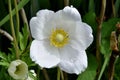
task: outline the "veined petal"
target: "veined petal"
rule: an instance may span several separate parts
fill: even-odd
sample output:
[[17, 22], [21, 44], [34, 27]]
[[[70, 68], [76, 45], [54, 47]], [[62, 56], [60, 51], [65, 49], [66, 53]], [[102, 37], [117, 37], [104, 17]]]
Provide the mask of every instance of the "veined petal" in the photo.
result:
[[52, 16], [54, 12], [49, 10], [40, 10], [37, 14], [37, 16], [32, 18], [30, 21], [30, 28], [33, 39], [34, 38], [38, 40], [41, 40], [47, 38], [47, 34], [48, 36], [47, 32], [48, 32], [46, 28], [45, 30], [45, 24], [48, 24], [46, 23], [49, 18], [52, 17]]
[[50, 48], [48, 43], [44, 41], [40, 41], [34, 40], [31, 45], [30, 52], [30, 56], [33, 61], [36, 61], [34, 62], [38, 64], [43, 68], [50, 68], [56, 66], [60, 61], [59, 57], [58, 56], [58, 50], [51, 47], [52, 48]]
[[86, 69], [87, 65], [87, 57], [85, 51], [78, 50], [71, 48], [73, 47], [67, 46], [66, 47], [60, 50], [61, 62], [57, 65], [61, 68], [60, 69], [68, 73], [74, 73], [78, 74], [82, 72]]
[[72, 7], [67, 6], [62, 10], [60, 10], [56, 12], [55, 16], [59, 19], [61, 19], [65, 21], [67, 20], [69, 21], [73, 20], [71, 21], [81, 21], [81, 16], [77, 9], [71, 6]]
[[90, 26], [85, 23], [77, 22], [76, 27], [76, 32], [75, 30], [76, 34], [76, 37], [75, 35], [73, 39], [77, 42], [79, 43], [77, 44], [82, 44], [79, 46], [83, 45], [82, 46], [85, 50], [89, 45], [90, 47], [91, 42], [92, 44], [93, 39], [92, 30]]

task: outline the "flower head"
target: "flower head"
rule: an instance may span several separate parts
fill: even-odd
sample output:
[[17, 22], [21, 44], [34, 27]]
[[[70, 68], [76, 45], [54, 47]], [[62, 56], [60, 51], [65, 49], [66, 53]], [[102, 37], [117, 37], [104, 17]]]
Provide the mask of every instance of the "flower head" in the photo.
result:
[[62, 10], [60, 10], [56, 12], [54, 12], [50, 10], [44, 9], [46, 10], [41, 10], [37, 12], [37, 16], [32, 18], [30, 21], [30, 27], [32, 35], [32, 36], [34, 39], [31, 45], [30, 52], [30, 56], [33, 61], [41, 66], [41, 67], [46, 68], [51, 68], [57, 66], [58, 66], [64, 71], [68, 73], [74, 73], [78, 74], [85, 70], [87, 66], [87, 58], [85, 50], [91, 44], [93, 40], [92, 30], [90, 26], [83, 22], [82, 23], [81, 17], [79, 13], [76, 8], [67, 6]]
[[27, 78], [28, 71], [28, 67], [26, 63], [20, 60], [14, 60], [16, 61], [12, 61], [9, 66], [8, 71], [9, 74], [12, 78], [17, 79], [23, 79]]

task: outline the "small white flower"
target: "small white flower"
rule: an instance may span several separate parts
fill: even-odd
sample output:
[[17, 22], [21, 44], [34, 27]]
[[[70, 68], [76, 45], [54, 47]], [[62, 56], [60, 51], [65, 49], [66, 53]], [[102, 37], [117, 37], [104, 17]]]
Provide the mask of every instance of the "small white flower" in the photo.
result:
[[36, 77], [37, 75], [34, 70], [30, 70], [30, 71], [32, 74], [32, 75]]
[[35, 80], [37, 79], [33, 79], [37, 77], [37, 75], [34, 70], [30, 70], [31, 74], [32, 72], [32, 78], [31, 75], [28, 75], [28, 78], [25, 80]]
[[26, 63], [20, 60], [14, 60], [16, 61], [12, 61], [9, 66], [8, 71], [9, 74], [12, 78], [17, 79], [21, 79], [19, 80], [27, 78], [28, 72], [28, 67]]
[[85, 50], [91, 44], [93, 40], [92, 30], [90, 26], [83, 22], [82, 23], [81, 17], [79, 13], [76, 8], [67, 6], [62, 10], [55, 12], [46, 9], [44, 10], [39, 10], [41, 11], [37, 12], [37, 16], [32, 18], [30, 21], [30, 27], [32, 35], [32, 36], [34, 39], [31, 45], [30, 52], [30, 56], [33, 61], [38, 64], [43, 68], [51, 68], [57, 66], [59, 66], [61, 69], [62, 70], [68, 73], [74, 73], [78, 74], [85, 70], [87, 66], [87, 58]]

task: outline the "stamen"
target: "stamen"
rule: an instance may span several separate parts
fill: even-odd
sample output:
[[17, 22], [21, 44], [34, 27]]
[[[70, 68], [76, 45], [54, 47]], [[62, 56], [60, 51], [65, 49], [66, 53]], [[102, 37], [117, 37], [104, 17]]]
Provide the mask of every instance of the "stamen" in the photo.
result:
[[50, 44], [54, 46], [59, 48], [63, 47], [67, 44], [69, 40], [69, 36], [67, 32], [66, 33], [63, 29], [59, 28], [61, 29], [56, 28], [56, 31], [55, 29], [53, 30], [52, 31], [50, 38]]

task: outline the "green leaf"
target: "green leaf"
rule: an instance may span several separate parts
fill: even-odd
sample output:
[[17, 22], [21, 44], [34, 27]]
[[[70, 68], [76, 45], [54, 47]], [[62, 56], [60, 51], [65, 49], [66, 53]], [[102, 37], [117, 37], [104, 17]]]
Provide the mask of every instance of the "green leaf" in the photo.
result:
[[94, 80], [94, 79], [96, 75], [97, 63], [95, 57], [91, 54], [89, 54], [88, 57], [88, 67], [83, 73], [79, 75], [77, 80]]
[[8, 66], [9, 64], [8, 59], [7, 61], [8, 56], [3, 52], [0, 52], [0, 65], [3, 66]]
[[120, 59], [119, 57], [116, 61], [115, 66], [114, 79], [112, 80], [119, 80], [120, 78]]
[[[20, 2], [17, 6], [19, 11], [22, 7], [23, 9], [23, 5], [24, 6], [30, 1], [28, 0], [23, 0], [21, 1]], [[0, 27], [6, 22], [9, 20], [9, 14], [3, 18], [0, 22]], [[15, 9], [13, 9], [12, 12], [12, 16], [14, 16], [16, 12], [15, 13]]]
[[113, 18], [109, 19], [107, 22], [103, 22], [102, 29], [102, 38], [108, 38], [111, 34], [112, 31], [115, 30], [117, 22], [119, 22], [120, 20], [119, 18]]
[[110, 38], [111, 32], [115, 30], [116, 26], [117, 23], [120, 19], [116, 18], [113, 18], [107, 21], [108, 22], [103, 22], [102, 30], [101, 35], [102, 40], [101, 38], [101, 44], [100, 49], [101, 47], [101, 53], [105, 55], [110, 53]]
[[25, 47], [23, 43], [23, 36], [21, 32], [19, 32], [19, 37], [20, 41], [19, 46], [20, 44], [20, 49], [23, 50], [25, 49]]
[[8, 67], [9, 65], [9, 63], [4, 61], [0, 62], [1, 67], [2, 66], [4, 66]]
[[0, 58], [3, 60], [7, 60], [6, 57], [7, 57], [4, 52], [0, 52]]
[[98, 80], [101, 80], [102, 75], [105, 69], [108, 64], [110, 57], [110, 55], [106, 55], [105, 58], [104, 62], [101, 69], [100, 74], [98, 77]]
[[120, 10], [120, 0], [116, 0], [115, 5], [115, 10], [117, 15], [119, 15], [119, 10], [120, 12], [119, 8]]
[[22, 27], [22, 32], [23, 33], [19, 32], [20, 41], [19, 39], [20, 43], [19, 41], [20, 47], [20, 49], [23, 51], [26, 47], [28, 42], [29, 32], [27, 30], [27, 26], [25, 24], [23, 28]]
[[97, 25], [96, 18], [96, 14], [94, 12], [90, 12], [86, 14], [85, 15], [83, 18], [83, 22], [85, 22], [89, 24], [92, 28], [93, 29], [93, 33], [96, 33]]
[[101, 40], [101, 44], [100, 49], [101, 53], [105, 55], [110, 54], [111, 51], [110, 46], [110, 38], [111, 37], [107, 38]]
[[7, 71], [7, 68], [3, 66], [4, 67], [0, 67], [0, 72], [1, 76], [0, 74], [0, 80], [14, 80], [12, 79], [11, 78]]

